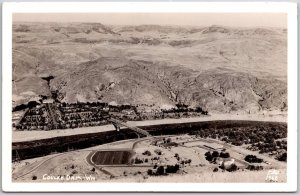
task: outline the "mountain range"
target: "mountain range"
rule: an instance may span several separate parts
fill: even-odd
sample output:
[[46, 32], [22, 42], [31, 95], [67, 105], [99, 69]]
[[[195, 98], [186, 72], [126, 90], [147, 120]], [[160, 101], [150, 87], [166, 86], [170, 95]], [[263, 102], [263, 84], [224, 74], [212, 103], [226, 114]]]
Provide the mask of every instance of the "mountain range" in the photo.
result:
[[39, 101], [43, 96], [50, 97], [55, 92], [59, 101], [71, 103], [78, 102], [112, 102], [119, 104], [145, 105], [152, 109], [169, 108], [181, 103], [193, 107], [200, 106], [210, 112], [233, 113], [256, 113], [264, 111], [276, 111], [285, 112], [287, 108], [287, 30], [279, 28], [248, 28], [217, 26], [202, 27], [145, 25], [135, 26], [115, 26], [98, 23], [13, 23], [13, 107], [31, 101]]

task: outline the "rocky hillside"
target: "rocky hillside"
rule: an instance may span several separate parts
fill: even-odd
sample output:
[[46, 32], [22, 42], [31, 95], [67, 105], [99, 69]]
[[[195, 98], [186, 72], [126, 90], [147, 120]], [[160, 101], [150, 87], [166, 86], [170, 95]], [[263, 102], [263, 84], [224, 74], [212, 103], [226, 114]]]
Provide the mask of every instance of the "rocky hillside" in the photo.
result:
[[[264, 28], [232, 28], [219, 26], [201, 27], [180, 27], [151, 25], [133, 26], [108, 26], [98, 23], [73, 23], [69, 24], [49, 23], [15, 23], [13, 27], [13, 105], [25, 104], [29, 101], [38, 99], [44, 96], [50, 97], [53, 92], [57, 93], [59, 101], [65, 102], [90, 101], [114, 102], [118, 104], [142, 104], [158, 108], [171, 107], [178, 103], [183, 103], [192, 107], [200, 106], [211, 112], [234, 112], [252, 113], [264, 111], [287, 111], [287, 38], [286, 29]], [[48, 83], [44, 78], [53, 77]]]

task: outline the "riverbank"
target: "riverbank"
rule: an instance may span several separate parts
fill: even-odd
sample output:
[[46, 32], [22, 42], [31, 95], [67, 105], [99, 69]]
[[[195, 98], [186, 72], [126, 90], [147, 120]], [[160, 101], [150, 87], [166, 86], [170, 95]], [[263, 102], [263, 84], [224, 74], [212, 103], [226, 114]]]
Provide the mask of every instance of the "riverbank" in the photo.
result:
[[[199, 122], [219, 120], [240, 120], [259, 121], [282, 122], [287, 122], [287, 116], [284, 114], [272, 114], [265, 115], [267, 114], [249, 115], [240, 115], [218, 114], [212, 114], [211, 116], [207, 116], [191, 118], [169, 119], [165, 119], [142, 121], [128, 121], [127, 124], [133, 126], [138, 126], [140, 127], [152, 125], [169, 124], [176, 124], [194, 122]], [[48, 131], [39, 130], [31, 131], [12, 131], [12, 142], [21, 142], [52, 138], [57, 137], [75, 135], [93, 133], [103, 132], [110, 131], [114, 131], [115, 129], [113, 125], [105, 125], [101, 126], [97, 126], [80, 128], [72, 129], [59, 129]]]

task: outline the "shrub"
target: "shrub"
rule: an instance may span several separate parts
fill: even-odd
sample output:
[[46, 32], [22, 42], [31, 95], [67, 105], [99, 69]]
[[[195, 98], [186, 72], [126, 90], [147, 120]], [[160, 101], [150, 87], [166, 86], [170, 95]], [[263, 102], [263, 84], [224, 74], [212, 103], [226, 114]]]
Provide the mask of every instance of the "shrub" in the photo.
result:
[[179, 165], [177, 164], [175, 165], [167, 165], [165, 172], [166, 170], [166, 173], [176, 173], [179, 169]]
[[214, 168], [213, 171], [214, 172], [218, 172], [218, 168]]
[[219, 152], [217, 151], [213, 151], [212, 156], [213, 157], [219, 157]]
[[224, 137], [220, 140], [223, 141], [228, 142], [228, 137]]
[[168, 138], [166, 141], [166, 143], [170, 143], [171, 142], [171, 138]]
[[143, 160], [139, 159], [140, 158], [135, 158], [134, 164], [135, 162], [135, 164], [139, 164], [143, 163]]
[[241, 141], [236, 141], [236, 140], [232, 142], [232, 145], [239, 146], [240, 146], [244, 143]]
[[150, 156], [151, 156], [151, 152], [148, 150], [147, 150], [141, 154], [145, 155]]
[[153, 170], [152, 169], [148, 169], [147, 172], [148, 175], [153, 175]]
[[246, 169], [251, 170], [249, 171], [254, 171], [263, 170], [263, 166], [259, 166], [258, 164], [258, 166], [252, 165], [248, 165]]
[[232, 164], [229, 168], [225, 169], [230, 172], [234, 172], [234, 171], [238, 170], [238, 168], [236, 164]]
[[161, 155], [162, 154], [161, 150], [157, 149], [153, 151], [158, 155]]
[[205, 159], [210, 162], [214, 159], [213, 158], [211, 155], [208, 155], [208, 157], [207, 155]]
[[231, 155], [227, 152], [223, 153], [222, 151], [219, 156], [220, 157], [225, 158], [229, 158], [230, 156]]
[[205, 153], [205, 156], [211, 156], [211, 152], [209, 151]]
[[154, 157], [153, 160], [159, 160], [159, 157]]
[[285, 161], [286, 163], [287, 159], [287, 153], [286, 152], [277, 157], [277, 160], [281, 161]]
[[263, 161], [263, 159], [258, 158], [254, 155], [248, 155], [243, 159], [246, 161], [250, 163], [262, 163]]
[[185, 161], [185, 164], [189, 164], [193, 161], [190, 159], [189, 159]]
[[157, 169], [156, 174], [159, 175], [164, 175], [165, 174], [165, 170], [163, 166], [159, 166]]

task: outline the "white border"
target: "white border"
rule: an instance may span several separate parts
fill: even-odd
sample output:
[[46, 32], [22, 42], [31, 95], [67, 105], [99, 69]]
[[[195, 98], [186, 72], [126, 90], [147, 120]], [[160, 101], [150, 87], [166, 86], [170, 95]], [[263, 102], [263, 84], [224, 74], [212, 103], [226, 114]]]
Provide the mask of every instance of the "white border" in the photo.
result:
[[[162, 191], [180, 191], [184, 192], [199, 191], [229, 191], [233, 192], [240, 191], [297, 191], [297, 95], [297, 4], [278, 2], [274, 3], [252, 2], [187, 2], [142, 2], [111, 2], [81, 3], [77, 2], [51, 3], [42, 2], [36, 3], [4, 3], [3, 5], [3, 19], [2, 23], [3, 35], [2, 39], [3, 43], [2, 64], [3, 74], [2, 90], [3, 88], [2, 105], [2, 188], [5, 191], [95, 191]], [[60, 12], [69, 13], [79, 12], [83, 13], [92, 12], [232, 12], [253, 12], [277, 12], [288, 13], [288, 118], [288, 144], [287, 177], [287, 183], [270, 183], [266, 184], [258, 183], [181, 183], [179, 189], [179, 184], [171, 183], [81, 183], [12, 183], [11, 168], [12, 168], [11, 157], [11, 146], [12, 136], [11, 132], [12, 106], [12, 14], [17, 12], [27, 13]]]

